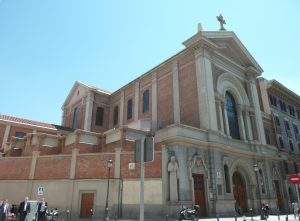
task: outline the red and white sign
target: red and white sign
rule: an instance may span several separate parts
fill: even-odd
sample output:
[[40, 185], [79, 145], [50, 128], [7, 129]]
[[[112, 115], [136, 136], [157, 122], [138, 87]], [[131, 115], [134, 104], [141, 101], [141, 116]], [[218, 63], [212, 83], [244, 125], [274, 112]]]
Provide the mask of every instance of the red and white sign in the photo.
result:
[[293, 175], [290, 175], [288, 179], [290, 183], [295, 184], [300, 184], [300, 175], [296, 174], [291, 174]]

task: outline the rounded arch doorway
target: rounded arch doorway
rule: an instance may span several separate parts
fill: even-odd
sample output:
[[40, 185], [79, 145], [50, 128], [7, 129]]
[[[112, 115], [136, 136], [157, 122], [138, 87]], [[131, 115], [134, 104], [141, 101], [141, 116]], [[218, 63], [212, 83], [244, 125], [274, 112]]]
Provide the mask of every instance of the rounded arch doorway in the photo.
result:
[[232, 176], [233, 190], [234, 198], [236, 202], [235, 208], [236, 210], [239, 209], [241, 213], [242, 212], [246, 212], [247, 210], [247, 202], [246, 189], [246, 185], [244, 177], [243, 177], [239, 171], [235, 171]]

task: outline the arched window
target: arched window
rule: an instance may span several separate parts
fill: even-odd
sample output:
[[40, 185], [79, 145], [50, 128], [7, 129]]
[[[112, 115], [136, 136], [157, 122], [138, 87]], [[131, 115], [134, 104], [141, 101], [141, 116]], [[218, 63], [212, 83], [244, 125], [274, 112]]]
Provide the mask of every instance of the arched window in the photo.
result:
[[235, 139], [240, 139], [239, 127], [238, 120], [237, 112], [236, 108], [236, 104], [233, 96], [228, 92], [226, 92], [226, 106], [228, 122], [229, 124], [230, 136]]
[[230, 179], [228, 166], [225, 164], [224, 167], [224, 171], [225, 183], [225, 187], [226, 193], [230, 193], [231, 192]]

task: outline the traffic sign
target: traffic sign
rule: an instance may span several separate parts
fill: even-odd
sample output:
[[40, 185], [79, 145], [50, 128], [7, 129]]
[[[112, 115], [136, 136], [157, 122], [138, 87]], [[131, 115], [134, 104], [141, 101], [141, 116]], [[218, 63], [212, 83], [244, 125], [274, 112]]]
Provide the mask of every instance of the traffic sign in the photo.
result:
[[300, 175], [298, 174], [291, 174], [288, 179], [290, 183], [295, 184], [300, 184]]

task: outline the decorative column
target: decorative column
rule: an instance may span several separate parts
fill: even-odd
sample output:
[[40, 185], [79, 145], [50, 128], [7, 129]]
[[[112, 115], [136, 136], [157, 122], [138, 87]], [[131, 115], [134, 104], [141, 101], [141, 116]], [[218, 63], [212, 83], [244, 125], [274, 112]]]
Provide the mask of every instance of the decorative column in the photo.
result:
[[157, 127], [157, 77], [155, 73], [154, 73], [152, 77], [152, 106], [151, 105], [152, 109], [152, 130], [155, 131], [156, 131]]
[[11, 127], [11, 125], [9, 124], [7, 124], [5, 130], [3, 138], [2, 147], [2, 148], [5, 152], [6, 148], [6, 144], [8, 140], [9, 135]]
[[125, 95], [124, 90], [121, 91], [120, 100], [120, 124], [118, 125], [123, 126], [124, 122], [124, 103]]
[[226, 105], [225, 107], [225, 103], [222, 102], [222, 107], [224, 115], [225, 129], [226, 135], [230, 137], [230, 132], [228, 119]]
[[212, 69], [211, 65], [210, 56], [209, 52], [205, 48], [201, 48], [195, 51], [196, 74], [197, 88], [198, 96], [198, 100], [200, 127], [204, 129], [218, 131], [216, 111], [215, 103], [215, 99], [213, 83]]
[[140, 87], [138, 80], [135, 84], [135, 88], [134, 103], [134, 111], [133, 116], [134, 114], [134, 121], [136, 122], [138, 121], [139, 111], [139, 85]]
[[173, 113], [174, 123], [176, 124], [180, 124], [180, 107], [179, 92], [179, 88], [178, 71], [178, 65], [177, 61], [174, 61], [172, 65], [172, 69], [173, 87]]
[[92, 91], [88, 91], [88, 94], [86, 98], [86, 106], [85, 111], [84, 126], [84, 130], [91, 131], [92, 117], [93, 105], [94, 95]]
[[246, 108], [245, 113], [245, 117], [247, 129], [247, 132], [248, 140], [251, 140], [249, 141], [253, 140], [252, 128], [251, 123], [249, 112]]
[[252, 76], [251, 76], [249, 80], [250, 92], [252, 99], [254, 108], [255, 116], [255, 120], [257, 131], [258, 139], [262, 144], [266, 144], [265, 134], [264, 129], [261, 112], [260, 107], [257, 90], [256, 83], [256, 78]]
[[246, 140], [245, 129], [244, 121], [243, 116], [242, 109], [241, 105], [237, 105], [237, 112], [239, 125], [240, 135], [242, 140]]
[[218, 101], [217, 101], [219, 113], [220, 128], [221, 133], [222, 131], [222, 133], [226, 132], [224, 130], [224, 123], [223, 114], [222, 101], [220, 100]]

